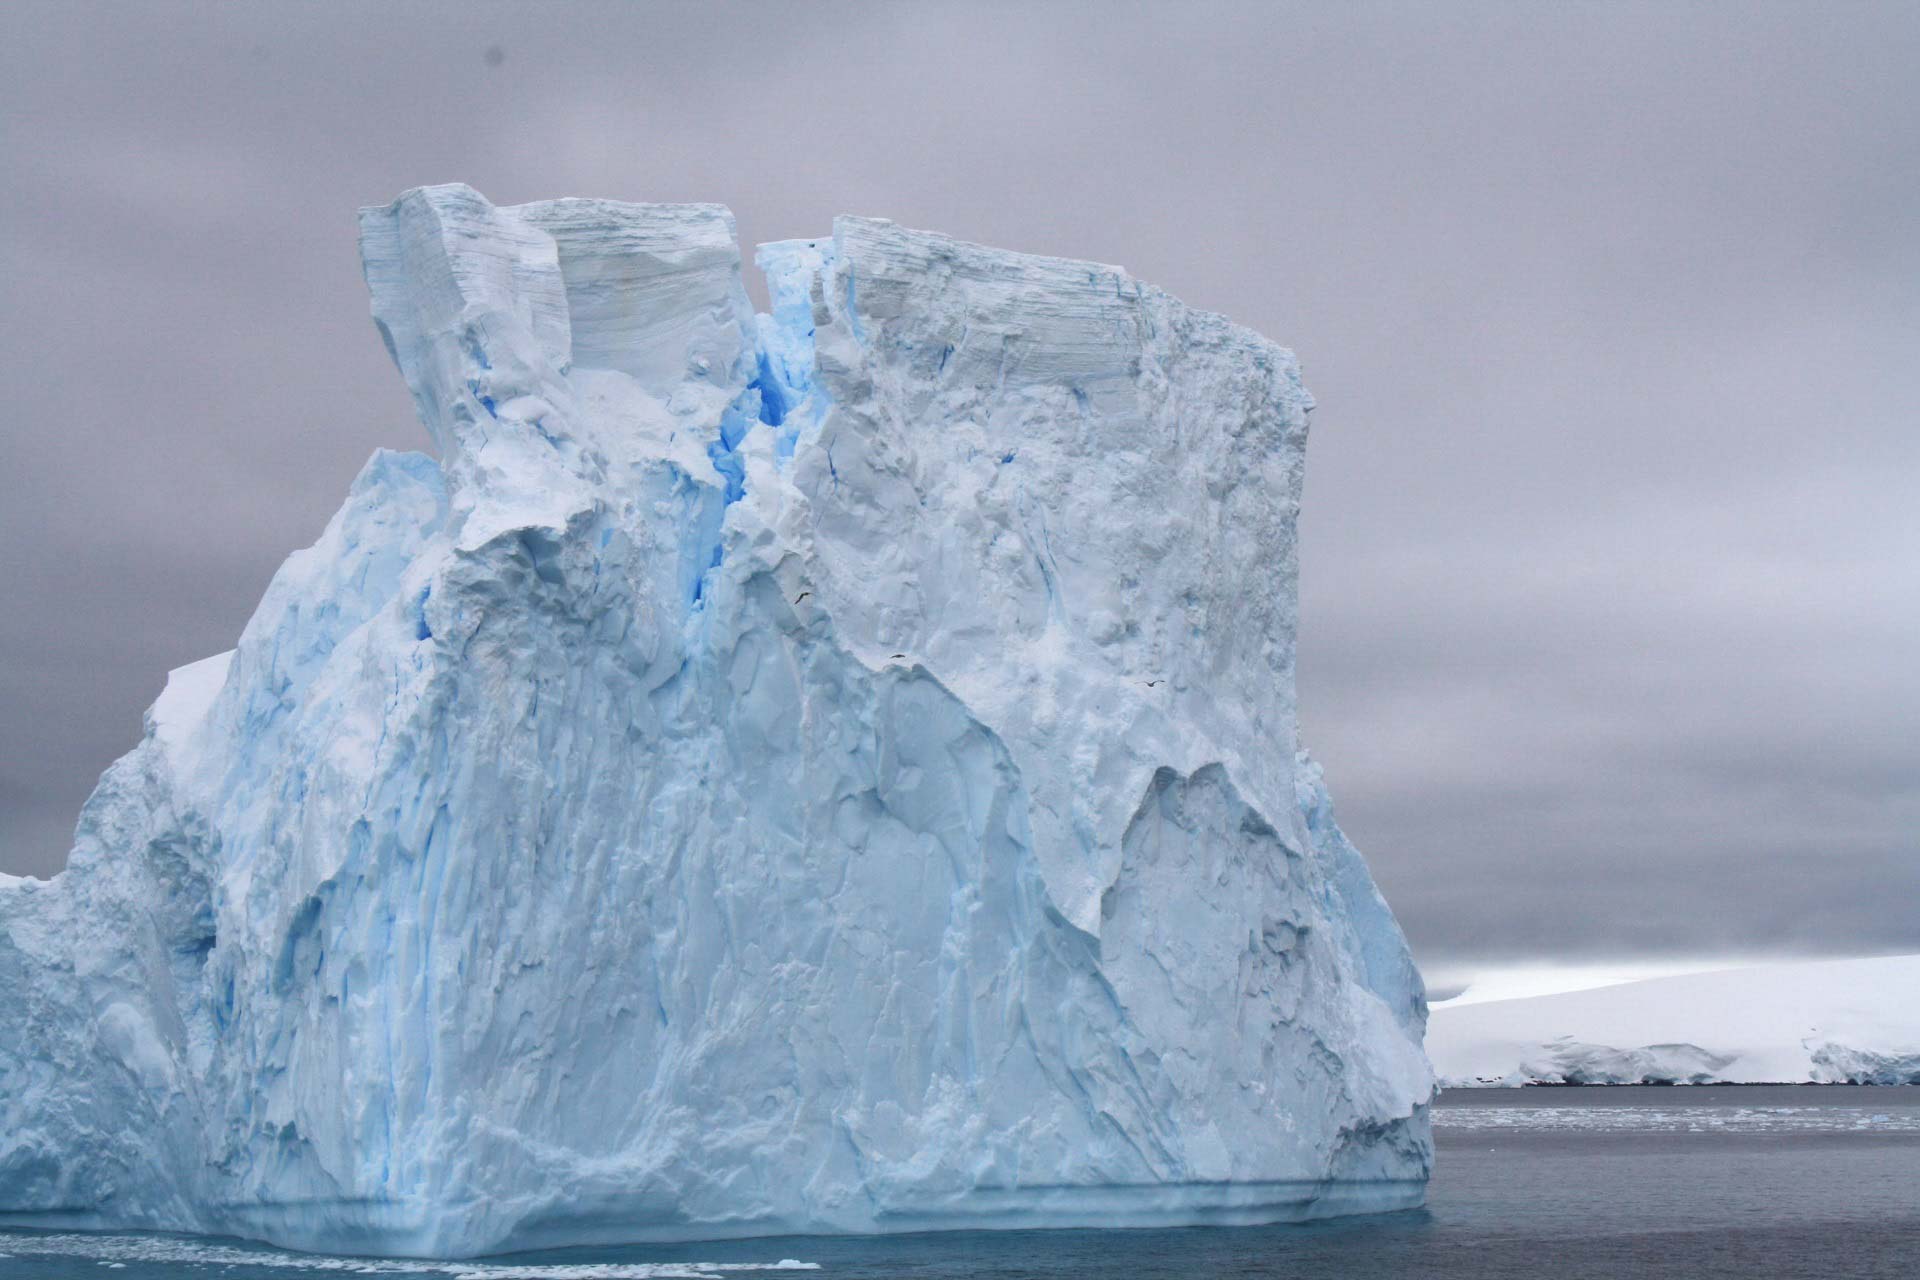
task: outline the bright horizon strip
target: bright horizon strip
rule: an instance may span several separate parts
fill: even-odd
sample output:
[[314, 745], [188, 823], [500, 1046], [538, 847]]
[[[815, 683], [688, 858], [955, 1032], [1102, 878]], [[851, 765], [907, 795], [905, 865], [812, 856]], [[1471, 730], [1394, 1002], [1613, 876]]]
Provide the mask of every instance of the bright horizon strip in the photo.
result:
[[1653, 979], [1744, 968], [1786, 961], [1788, 957], [1723, 957], [1579, 964], [1536, 963], [1468, 968], [1464, 966], [1437, 966], [1428, 977], [1430, 988], [1442, 990], [1464, 985], [1465, 989], [1453, 997], [1431, 1002], [1431, 1007], [1457, 1007], [1503, 1000], [1523, 999], [1600, 988]]

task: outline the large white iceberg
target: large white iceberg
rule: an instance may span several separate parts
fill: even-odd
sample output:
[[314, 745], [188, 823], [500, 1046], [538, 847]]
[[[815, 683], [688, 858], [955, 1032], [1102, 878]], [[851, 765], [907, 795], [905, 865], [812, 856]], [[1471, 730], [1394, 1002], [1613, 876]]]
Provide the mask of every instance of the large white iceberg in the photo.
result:
[[331, 1251], [454, 1256], [536, 1244], [923, 1228], [1276, 1221], [1419, 1205], [1431, 1159], [1422, 987], [1400, 934], [1295, 738], [1295, 532], [1309, 401], [1289, 352], [1105, 266], [998, 252], [868, 219], [839, 219], [831, 237], [762, 247], [772, 314], [754, 315], [724, 208], [568, 200], [497, 209], [466, 186], [438, 186], [361, 213], [361, 247], [376, 320], [440, 455], [377, 453], [317, 544], [287, 560], [233, 652], [174, 672], [137, 748], [109, 769], [82, 814], [69, 870], [49, 882], [0, 877], [0, 1222], [212, 1231]]

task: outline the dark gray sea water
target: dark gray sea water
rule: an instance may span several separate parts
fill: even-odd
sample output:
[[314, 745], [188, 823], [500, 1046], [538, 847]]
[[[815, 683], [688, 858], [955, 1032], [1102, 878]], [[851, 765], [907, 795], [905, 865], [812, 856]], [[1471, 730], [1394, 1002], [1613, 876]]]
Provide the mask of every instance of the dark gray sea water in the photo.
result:
[[294, 1254], [234, 1242], [165, 1236], [0, 1232], [0, 1275], [10, 1280], [293, 1280], [355, 1273], [469, 1280], [773, 1280], [789, 1267], [824, 1280], [940, 1280], [961, 1277], [1115, 1280], [1130, 1278], [1305, 1277], [1321, 1280], [1444, 1277], [1650, 1278], [1920, 1277], [1920, 1088], [1768, 1087], [1451, 1090], [1435, 1108], [1439, 1166], [1425, 1211], [1299, 1227], [937, 1234], [873, 1238], [793, 1238], [670, 1247], [568, 1250], [463, 1263], [400, 1263]]

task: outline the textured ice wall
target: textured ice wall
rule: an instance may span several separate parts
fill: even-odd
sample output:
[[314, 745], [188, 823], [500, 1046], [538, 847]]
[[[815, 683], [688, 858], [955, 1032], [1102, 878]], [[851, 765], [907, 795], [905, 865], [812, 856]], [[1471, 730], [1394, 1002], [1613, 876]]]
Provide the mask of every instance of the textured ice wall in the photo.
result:
[[1430, 1161], [1422, 988], [1402, 939], [1295, 740], [1295, 530], [1309, 401], [1289, 352], [1104, 266], [1002, 253], [868, 219], [839, 219], [832, 237], [763, 247], [773, 313], [752, 314], [725, 209], [565, 200], [506, 209], [460, 186], [419, 189], [360, 218], [374, 315], [440, 455], [376, 454], [319, 542], [284, 565], [233, 653], [174, 673], [139, 746], [109, 770], [81, 817], [71, 869], [49, 883], [0, 878], [0, 1221], [220, 1231], [326, 1250], [457, 1255], [535, 1243], [928, 1227], [1269, 1221], [1418, 1205]]

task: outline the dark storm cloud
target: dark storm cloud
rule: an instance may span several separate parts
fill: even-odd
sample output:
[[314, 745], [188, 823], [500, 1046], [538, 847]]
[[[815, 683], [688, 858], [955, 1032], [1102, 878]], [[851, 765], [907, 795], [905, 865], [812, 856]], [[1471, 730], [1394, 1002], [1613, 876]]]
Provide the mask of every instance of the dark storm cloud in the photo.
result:
[[747, 242], [825, 231], [834, 212], [866, 212], [1009, 247], [1107, 260], [1297, 347], [1318, 400], [1303, 539], [1302, 717], [1349, 826], [1425, 958], [1920, 949], [1920, 431], [1920, 236], [1920, 23], [1909, 6], [1072, 7], [478, 6], [13, 6], [0, 10], [0, 371], [5, 373], [0, 539], [0, 868], [51, 871], [92, 777], [130, 744], [167, 668], [230, 646], [278, 560], [316, 535], [372, 447], [425, 445], [367, 317], [353, 242], [352, 210], [422, 182], [467, 180], [501, 203], [564, 194], [728, 202]]

